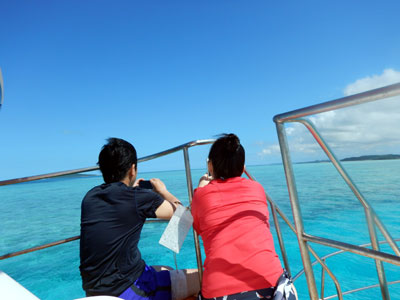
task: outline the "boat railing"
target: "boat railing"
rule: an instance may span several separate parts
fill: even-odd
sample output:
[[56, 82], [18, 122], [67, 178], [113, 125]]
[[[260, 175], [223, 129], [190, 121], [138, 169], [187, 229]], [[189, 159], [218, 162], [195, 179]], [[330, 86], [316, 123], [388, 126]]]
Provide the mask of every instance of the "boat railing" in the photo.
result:
[[[183, 155], [185, 166], [186, 182], [188, 193], [189, 205], [191, 205], [193, 194], [193, 189], [189, 153], [188, 149], [195, 146], [205, 145], [213, 143], [215, 139], [210, 139], [206, 140], [196, 140], [158, 153], [143, 157], [138, 159], [138, 163], [140, 163], [162, 157], [179, 151], [183, 151]], [[97, 166], [77, 169], [32, 176], [0, 181], [0, 186], [10, 185], [27, 182], [58, 177], [95, 171], [100, 168]], [[278, 213], [282, 218], [292, 229], [294, 232], [294, 228], [284, 213], [280, 209], [276, 203], [265, 193], [270, 206], [273, 217], [279, 243], [281, 250], [282, 256], [286, 270], [290, 273], [290, 267], [278, 219]], [[74, 241], [79, 240], [80, 235], [64, 239], [22, 250], [6, 254], [0, 256], [0, 260], [6, 259], [24, 254], [29, 253], [63, 244]], [[197, 264], [199, 271], [200, 282], [201, 281], [203, 268], [201, 254], [199, 238], [196, 232], [193, 229]], [[245, 173], [248, 178], [252, 180], [255, 180], [253, 176], [245, 168]], [[156, 220], [147, 220], [146, 223], [163, 222], [167, 222], [164, 220], [154, 219]]]
[[[333, 295], [325, 297], [324, 298], [325, 280], [325, 272], [326, 272], [324, 268], [322, 268], [321, 277], [321, 292], [320, 299], [322, 299], [326, 300], [338, 297], [338, 295]], [[342, 291], [342, 295], [345, 295], [365, 290], [379, 287], [379, 284], [376, 284], [372, 285], [366, 286], [343, 292]], [[333, 252], [321, 257], [321, 262], [322, 260], [326, 266], [326, 261], [327, 259], [335, 256], [341, 254], [348, 252], [344, 250], [338, 250], [340, 251]], [[293, 275], [293, 281], [296, 281], [301, 276], [305, 273], [303, 268], [302, 270], [298, 272], [294, 277]], [[396, 281], [387, 282], [388, 285], [395, 284], [399, 284], [400, 280], [394, 280]], [[362, 247], [370, 247], [372, 243], [369, 243], [360, 245], [358, 246]], [[317, 260], [312, 263], [312, 266], [318, 265], [319, 261]], [[379, 244], [387, 244], [387, 241], [379, 241]], [[397, 242], [400, 242], [400, 238], [394, 240]]]
[[[383, 262], [387, 262], [395, 265], [400, 266], [400, 251], [396, 243], [370, 204], [365, 198], [328, 145], [310, 120], [305, 118], [312, 115], [379, 100], [400, 95], [400, 83], [395, 84], [361, 93], [277, 115], [273, 118], [276, 125], [280, 147], [292, 210], [295, 229], [292, 228], [296, 233], [310, 297], [313, 300], [319, 299], [315, 278], [310, 257], [310, 252], [323, 267], [322, 277], [325, 275], [325, 271], [330, 275], [334, 282], [336, 287], [338, 298], [343, 300], [343, 294], [336, 278], [327, 267], [323, 259], [318, 256], [315, 251], [311, 249], [310, 242], [335, 248], [371, 258], [375, 260], [376, 269], [383, 300], [389, 300], [390, 298]], [[328, 157], [363, 207], [368, 226], [368, 230], [371, 242], [372, 250], [363, 246], [358, 246], [305, 233], [303, 221], [289, 149], [289, 145], [285, 129], [285, 123], [294, 123], [296, 122], [302, 124], [306, 127]], [[379, 229], [386, 241], [392, 249], [395, 255], [380, 251], [376, 229]], [[321, 297], [323, 300], [324, 282], [322, 279]]]
[[[179, 151], [183, 151], [183, 155], [185, 166], [186, 182], [188, 193], [189, 205], [191, 205], [193, 194], [193, 189], [189, 153], [189, 148], [196, 146], [211, 144], [216, 140], [213, 139], [206, 140], [196, 140], [158, 153], [143, 157], [138, 159], [138, 163], [140, 163], [162, 157]], [[279, 214], [294, 232], [294, 228], [287, 217], [273, 200], [272, 200], [266, 192], [266, 196], [270, 206], [273, 217], [282, 256], [286, 270], [290, 273], [290, 267], [278, 219]], [[0, 181], [0, 186], [10, 185], [15, 184], [33, 181], [58, 177], [95, 171], [100, 168], [97, 166], [77, 169], [32, 176]], [[80, 235], [64, 239], [22, 250], [6, 254], [0, 256], [0, 260], [17, 256], [24, 254], [29, 253], [78, 240]], [[201, 282], [203, 269], [199, 238], [196, 232], [193, 229], [197, 264], [199, 271], [200, 280]], [[248, 178], [252, 180], [255, 180], [253, 176], [245, 168], [245, 173]], [[167, 222], [164, 220], [154, 219], [156, 220], [147, 220], [146, 223], [163, 222]]]
[[[179, 151], [183, 151], [184, 162], [185, 164], [186, 182], [189, 200], [189, 205], [192, 202], [193, 188], [189, 155], [189, 148], [196, 146], [210, 144], [214, 142], [214, 139], [208, 139], [206, 140], [195, 140], [167, 150], [140, 158], [138, 159], [138, 163], [140, 163], [162, 157]], [[0, 186], [2, 186], [39, 180], [53, 178], [63, 176], [89, 172], [99, 170], [98, 166], [77, 169], [32, 176], [0, 181]], [[78, 240], [81, 236], [75, 236], [68, 238], [23, 250], [22, 250], [0, 256], [0, 260], [13, 257], [24, 254], [33, 252], [55, 246]], [[199, 239], [197, 233], [193, 230], [196, 251], [197, 263], [199, 269], [200, 279], [201, 281], [202, 271], [202, 263]], [[159, 220], [148, 220], [147, 223], [156, 222], [164, 222], [163, 220]]]

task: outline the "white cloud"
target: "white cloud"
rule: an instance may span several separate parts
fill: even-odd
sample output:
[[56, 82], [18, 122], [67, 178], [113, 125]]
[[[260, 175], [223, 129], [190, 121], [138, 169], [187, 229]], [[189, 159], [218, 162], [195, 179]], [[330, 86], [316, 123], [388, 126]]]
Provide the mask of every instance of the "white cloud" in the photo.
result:
[[274, 144], [274, 145], [267, 146], [266, 148], [262, 149], [261, 153], [259, 154], [262, 156], [266, 155], [279, 154], [280, 152], [280, 148], [278, 144]]
[[[400, 96], [390, 98], [343, 109], [319, 114], [309, 118], [329, 145], [340, 158], [345, 156], [352, 155], [400, 153], [400, 135], [398, 129], [400, 126]], [[319, 146], [305, 127], [297, 123], [287, 125], [286, 131], [288, 136], [290, 149], [294, 156], [299, 155], [316, 154], [319, 156], [310, 159], [321, 159], [322, 153]], [[345, 96], [400, 82], [400, 72], [392, 69], [387, 69], [380, 75], [369, 76], [355, 81], [347, 86], [344, 90]], [[278, 145], [272, 145], [262, 151], [264, 155], [271, 154], [272, 149]]]
[[374, 89], [388, 85], [398, 83], [400, 82], [400, 72], [392, 69], [385, 69], [381, 75], [375, 75], [367, 77], [357, 80], [353, 83], [348, 85], [344, 90], [344, 94], [345, 96], [354, 94], [369, 90]]

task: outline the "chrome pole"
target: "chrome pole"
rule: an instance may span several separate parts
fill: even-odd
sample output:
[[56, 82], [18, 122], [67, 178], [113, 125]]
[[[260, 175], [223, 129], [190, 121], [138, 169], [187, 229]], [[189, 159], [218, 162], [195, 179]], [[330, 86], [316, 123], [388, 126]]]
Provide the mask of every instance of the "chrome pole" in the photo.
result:
[[[311, 265], [313, 265], [318, 262], [331, 278], [335, 285], [337, 292], [337, 293], [339, 300], [343, 299], [341, 288], [339, 283], [337, 279], [332, 272], [328, 267], [323, 260], [319, 258], [319, 257], [313, 248], [308, 244], [308, 248], [311, 254], [316, 258], [316, 262]], [[280, 209], [278, 205], [276, 205], [272, 199], [267, 195], [267, 199], [270, 203], [271, 207], [274, 206], [276, 211], [281, 217], [284, 221], [287, 224], [294, 234], [296, 234], [296, 230], [287, 217]], [[304, 270], [292, 277], [294, 282], [299, 276], [304, 273]], [[284, 250], [286, 254], [286, 249]]]
[[[382, 297], [383, 300], [390, 300], [390, 296], [387, 284], [386, 276], [383, 265], [382, 261], [375, 259], [375, 263], [379, 282], [381, 291]], [[379, 244], [377, 239], [377, 235], [375, 227], [371, 210], [367, 209], [365, 209], [366, 218], [367, 218], [368, 229], [369, 231], [372, 248], [376, 251], [380, 251]]]
[[275, 203], [274, 205], [271, 201], [271, 210], [273, 217], [274, 222], [276, 231], [277, 233], [278, 241], [280, 246], [282, 257], [284, 264], [285, 268], [290, 276], [291, 276], [291, 272], [289, 262], [288, 257], [284, 243], [282, 233], [277, 215], [276, 208]]
[[315, 243], [322, 245], [339, 249], [367, 257], [380, 260], [386, 262], [399, 266], [400, 266], [400, 257], [383, 252], [381, 252], [371, 249], [342, 242], [321, 237], [311, 235], [304, 233], [303, 235], [303, 239], [310, 242]]
[[395, 84], [383, 87], [349, 96], [326, 102], [314, 105], [277, 115], [273, 118], [274, 122], [279, 123], [287, 122], [291, 120], [324, 112], [335, 110], [342, 108], [356, 105], [360, 104], [374, 101], [395, 96], [400, 95], [400, 82]]
[[[321, 297], [319, 298], [324, 299], [324, 294], [325, 278], [325, 270], [326, 269], [322, 268], [321, 273]], [[325, 260], [322, 261], [325, 263]]]
[[[183, 149], [185, 166], [186, 176], [188, 191], [189, 201], [190, 207], [191, 207], [193, 195], [193, 188], [191, 172], [190, 165], [189, 155], [188, 151], [188, 147], [184, 147]], [[193, 229], [194, 241], [195, 245], [196, 257], [198, 269], [199, 278], [200, 286], [202, 281], [203, 273], [202, 259], [201, 254], [199, 238], [197, 232]]]
[[30, 176], [19, 178], [0, 181], [0, 186], [20, 183], [38, 180], [52, 178], [69, 175], [88, 172], [95, 171], [99, 169], [98, 165], [93, 167], [90, 167], [71, 170], [65, 171], [56, 172], [39, 175]]
[[373, 219], [395, 253], [400, 257], [400, 250], [395, 241], [379, 218], [374, 211], [372, 207], [369, 203], [364, 197], [361, 192], [357, 187], [339, 161], [331, 150], [328, 144], [327, 144], [311, 122], [306, 119], [297, 119], [290, 122], [298, 122], [304, 125], [310, 132], [316, 140], [322, 149], [326, 154], [335, 167], [362, 205], [372, 213]]
[[[347, 250], [339, 250], [334, 252], [333, 252], [326, 255], [321, 258], [321, 260], [326, 261], [328, 258], [347, 252]], [[293, 278], [293, 281], [296, 281], [303, 273], [304, 275], [304, 270], [302, 270], [296, 274]], [[366, 247], [371, 246], [371, 243], [366, 243], [368, 244], [363, 244], [357, 246], [359, 247]], [[385, 241], [379, 241], [379, 244], [386, 244], [389, 242]], [[317, 260], [312, 263], [313, 266], [320, 262]], [[400, 241], [400, 239], [396, 239], [396, 241]], [[311, 252], [311, 249], [310, 250]]]
[[[320, 258], [312, 247], [308, 244], [308, 248], [311, 253], [316, 259], [316, 260], [321, 266], [324, 272], [325, 270], [331, 278], [335, 285], [335, 286], [339, 300], [343, 300], [343, 296], [340, 285], [337, 279], [332, 272], [328, 267], [325, 262]], [[321, 291], [321, 294], [323, 294], [323, 288]], [[321, 295], [321, 299], [323, 298]]]
[[[379, 251], [379, 245], [377, 239], [376, 231], [374, 225], [374, 218], [376, 218], [380, 224], [381, 231], [387, 239], [393, 250], [398, 253], [398, 248], [394, 240], [379, 219], [368, 202], [364, 197], [345, 170], [328, 145], [316, 129], [311, 121], [304, 119], [298, 119], [291, 122], [297, 121], [303, 124], [309, 130], [328, 157], [334, 165], [340, 174], [364, 207], [368, 226], [368, 229], [372, 245], [374, 250]], [[376, 267], [383, 300], [389, 300], [390, 298], [386, 277], [382, 261], [375, 260]]]
[[[343, 295], [347, 295], [358, 292], [363, 291], [374, 288], [376, 288], [379, 286], [376, 284], [374, 285], [366, 286], [364, 287], [351, 290], [344, 292]], [[388, 282], [388, 285], [400, 284], [400, 280], [398, 280], [394, 281]], [[323, 299], [325, 300], [332, 299], [338, 297], [335, 295], [331, 295], [333, 296], [329, 296], [325, 298]]]
[[[19, 178], [0, 181], [0, 186], [26, 182], [62, 176], [93, 171], [99, 170], [99, 166], [93, 166], [89, 167], [71, 170], [50, 173]], [[213, 139], [206, 140], [198, 140], [192, 141], [182, 145], [157, 153], [143, 157], [138, 159], [138, 163], [139, 163], [155, 159], [160, 157], [165, 156], [190, 147], [209, 144], [216, 140]]]
[[307, 282], [309, 289], [309, 293], [311, 300], [318, 300], [318, 294], [316, 286], [315, 279], [311, 263], [307, 245], [307, 241], [303, 238], [304, 228], [300, 206], [297, 193], [293, 170], [289, 153], [284, 124], [276, 122], [277, 131], [281, 152], [285, 173], [292, 210], [296, 231], [296, 233], [299, 245], [302, 260], [305, 272]]

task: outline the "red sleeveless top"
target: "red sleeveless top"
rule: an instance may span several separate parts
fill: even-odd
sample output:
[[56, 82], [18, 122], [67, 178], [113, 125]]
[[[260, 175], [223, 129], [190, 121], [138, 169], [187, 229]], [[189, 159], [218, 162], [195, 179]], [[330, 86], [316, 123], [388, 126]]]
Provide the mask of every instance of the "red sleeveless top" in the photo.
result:
[[240, 177], [236, 177], [225, 180], [213, 180], [208, 185], [195, 190], [192, 205], [193, 225], [196, 231], [202, 238], [206, 256], [204, 267], [204, 273], [202, 285], [202, 295], [207, 298], [217, 297], [274, 286], [283, 271], [279, 258], [275, 251], [272, 237], [268, 220], [269, 216], [266, 197], [263, 187], [257, 182]]

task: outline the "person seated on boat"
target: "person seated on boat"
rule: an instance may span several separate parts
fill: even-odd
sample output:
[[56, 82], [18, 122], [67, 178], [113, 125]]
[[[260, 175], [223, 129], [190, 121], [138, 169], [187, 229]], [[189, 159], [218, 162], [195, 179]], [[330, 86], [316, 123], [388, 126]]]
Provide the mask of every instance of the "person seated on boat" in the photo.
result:
[[158, 179], [150, 179], [154, 189], [147, 189], [139, 187], [137, 183], [143, 179], [137, 179], [137, 155], [134, 146], [124, 140], [116, 138], [110, 138], [100, 151], [98, 163], [105, 183], [95, 187], [86, 193], [81, 206], [80, 269], [82, 280], [82, 286], [88, 296], [104, 295], [113, 296], [128, 300], [139, 299], [183, 299], [199, 292], [200, 287], [197, 269], [174, 270], [168, 267], [146, 265], [138, 248], [138, 244], [142, 228], [147, 218], [171, 219], [177, 205], [181, 205], [180, 201], [168, 191], [164, 183]]
[[282, 268], [280, 260], [274, 249], [273, 238], [270, 231], [269, 218], [266, 195], [262, 185], [257, 182], [241, 177], [245, 166], [245, 151], [238, 137], [233, 134], [224, 134], [211, 145], [208, 157], [208, 174], [202, 176], [194, 193], [192, 204], [193, 225], [195, 230], [202, 238], [206, 256], [201, 291], [198, 299], [291, 299], [297, 299], [295, 289], [286, 271]]

